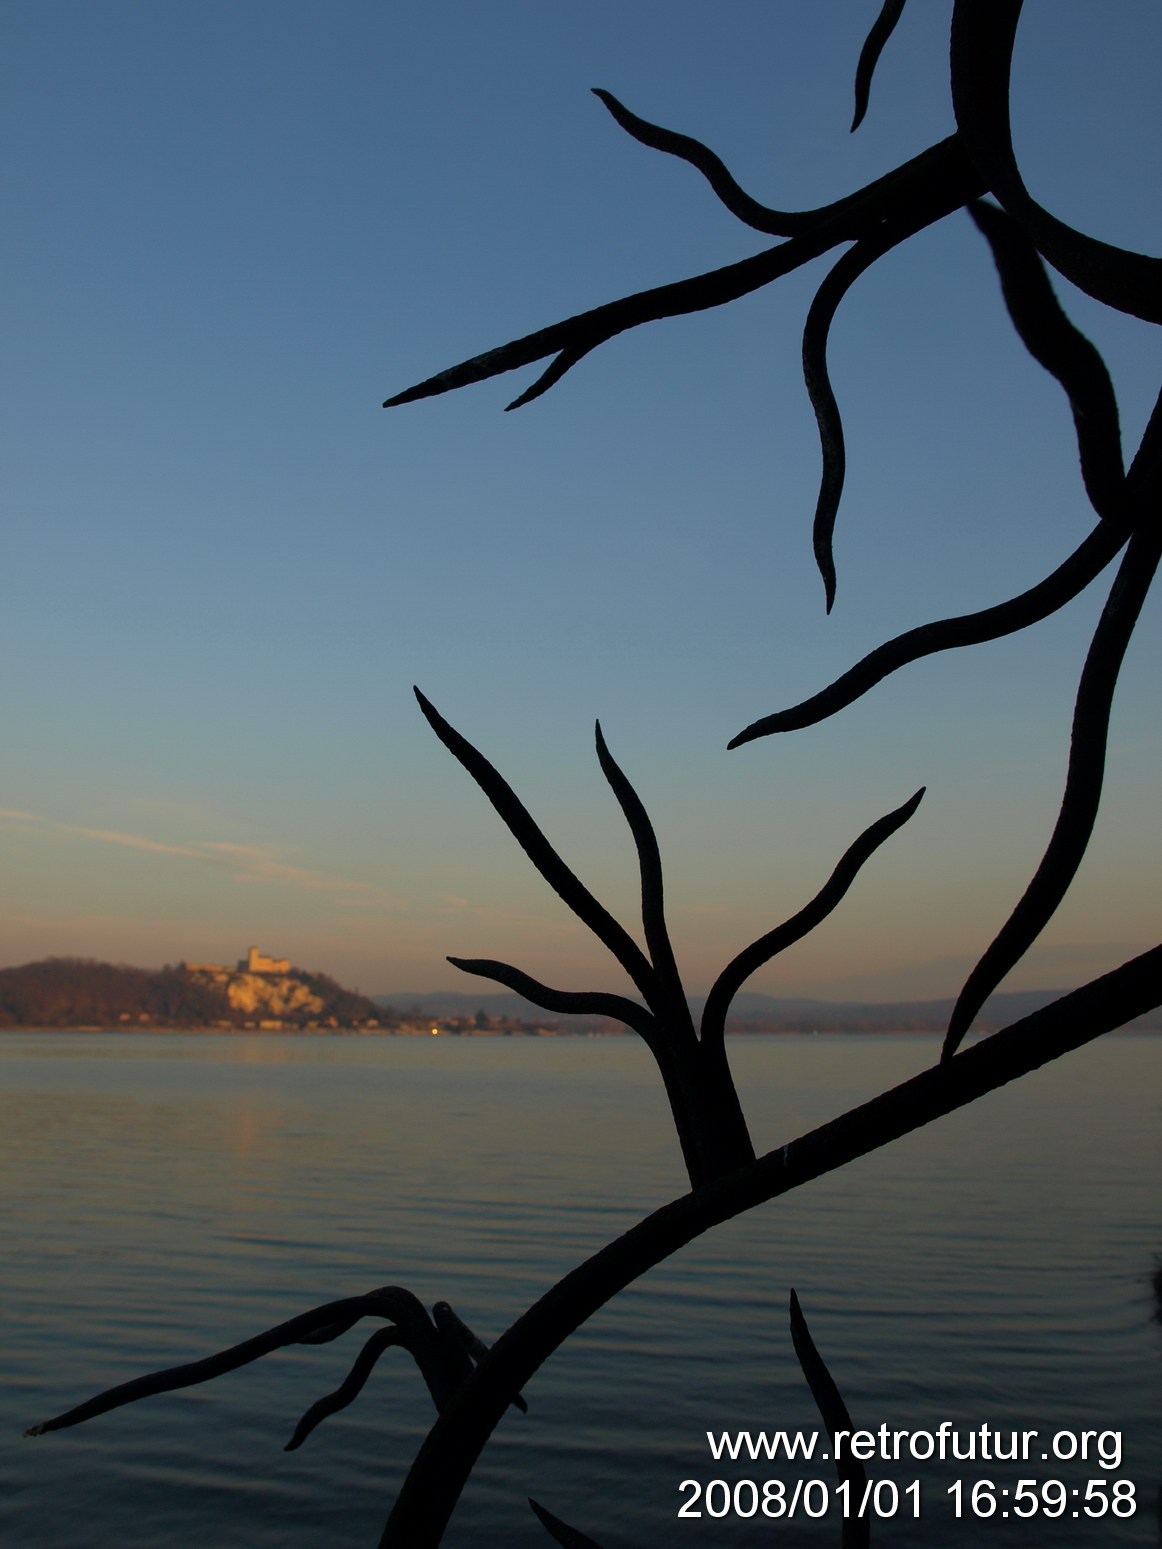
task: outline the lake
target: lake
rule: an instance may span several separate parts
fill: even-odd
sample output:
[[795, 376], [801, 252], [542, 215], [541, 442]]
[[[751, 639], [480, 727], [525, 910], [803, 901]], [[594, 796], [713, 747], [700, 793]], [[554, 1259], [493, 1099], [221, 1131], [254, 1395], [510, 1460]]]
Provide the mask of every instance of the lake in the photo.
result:
[[[564, 1271], [685, 1186], [659, 1083], [646, 1051], [632, 1038], [491, 1039], [13, 1032], [0, 1036], [0, 1150], [5, 1202], [0, 1530], [19, 1549], [186, 1549], [195, 1542], [244, 1549], [373, 1549], [395, 1489], [430, 1420], [430, 1401], [407, 1355], [389, 1350], [355, 1405], [325, 1423], [297, 1453], [282, 1450], [302, 1410], [340, 1382], [362, 1337], [281, 1352], [204, 1387], [154, 1398], [56, 1435], [21, 1441], [20, 1430], [128, 1377], [209, 1354], [322, 1302], [392, 1283], [449, 1303], [490, 1340]], [[815, 1431], [820, 1422], [790, 1347], [786, 1306], [793, 1285], [858, 1429], [922, 1432], [1037, 1431], [1032, 1462], [914, 1460], [866, 1463], [887, 1520], [872, 1521], [872, 1545], [1108, 1546], [1157, 1544], [1162, 1456], [1162, 1328], [1153, 1320], [1150, 1278], [1162, 1248], [1162, 1038], [1114, 1034], [851, 1167], [710, 1233], [606, 1307], [528, 1386], [529, 1415], [508, 1414], [485, 1453], [445, 1542], [462, 1549], [551, 1543], [524, 1503], [529, 1494], [608, 1548], [839, 1544], [835, 1498], [820, 1521], [808, 1516], [835, 1483], [834, 1464], [712, 1460], [706, 1432]], [[934, 1062], [937, 1038], [828, 1035], [732, 1038], [730, 1052], [758, 1150], [768, 1150]], [[1052, 1436], [1120, 1432], [1121, 1457], [1113, 1460], [1040, 1459]], [[747, 1513], [768, 1480], [813, 1479], [791, 1520]], [[983, 1478], [995, 1485], [995, 1515], [974, 1516], [970, 1491]], [[1084, 1491], [1100, 1477], [1090, 1510], [1118, 1487], [1119, 1515], [1087, 1516]], [[1011, 1509], [1021, 1477], [1036, 1480], [1028, 1521]], [[696, 1487], [701, 1518], [676, 1516]]]

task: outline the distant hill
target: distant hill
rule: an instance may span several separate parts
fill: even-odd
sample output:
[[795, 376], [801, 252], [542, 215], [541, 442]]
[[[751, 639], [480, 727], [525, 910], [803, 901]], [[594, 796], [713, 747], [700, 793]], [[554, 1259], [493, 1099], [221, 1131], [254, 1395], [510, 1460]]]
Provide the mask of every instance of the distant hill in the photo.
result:
[[[736, 996], [727, 1025], [731, 1032], [943, 1032], [954, 1005], [953, 998], [882, 1003], [831, 1002], [801, 998], [777, 998], [757, 992], [743, 992]], [[379, 1004], [431, 1016], [469, 1016], [478, 1009], [493, 1017], [514, 1017], [544, 1021], [544, 1013], [523, 998], [511, 993], [448, 992], [423, 994], [401, 993], [371, 997]], [[1063, 989], [997, 993], [987, 1001], [976, 1025], [982, 1031], [997, 1031], [1063, 995]], [[587, 1031], [612, 1026], [607, 1019], [554, 1014], [553, 1020], [564, 1030]], [[1131, 1030], [1162, 1031], [1162, 1007], [1128, 1024]], [[691, 997], [690, 1006], [698, 1014], [704, 1005], [704, 997]]]
[[372, 1023], [386, 1025], [390, 1015], [368, 998], [344, 989], [328, 976], [291, 968], [285, 973], [254, 973], [212, 965], [194, 966], [182, 964], [151, 970], [78, 958], [58, 957], [0, 971], [0, 1027], [59, 1028], [168, 1027], [229, 1029], [234, 1028], [360, 1027]]

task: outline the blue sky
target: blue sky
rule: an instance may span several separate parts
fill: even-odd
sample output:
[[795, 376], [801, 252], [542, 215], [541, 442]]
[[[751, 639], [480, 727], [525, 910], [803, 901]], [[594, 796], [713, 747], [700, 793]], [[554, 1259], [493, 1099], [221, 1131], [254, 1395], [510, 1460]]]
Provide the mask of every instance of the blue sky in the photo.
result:
[[[531, 371], [385, 414], [383, 398], [465, 357], [598, 303], [747, 256], [765, 243], [725, 213], [693, 170], [628, 140], [588, 90], [603, 85], [643, 116], [706, 140], [757, 198], [809, 208], [857, 187], [950, 131], [944, 2], [911, 6], [882, 60], [866, 125], [848, 135], [853, 64], [878, 3], [501, 0], [313, 0], [43, 0], [4, 8], [5, 276], [7, 483], [1, 846], [3, 962], [63, 952], [145, 963], [234, 958], [251, 942], [373, 992], [470, 986], [443, 955], [497, 956], [570, 988], [619, 987], [618, 974], [532, 871], [414, 708], [413, 681], [500, 766], [596, 892], [632, 921], [635, 877], [622, 822], [592, 757], [594, 716], [653, 813], [668, 863], [672, 926], [691, 989], [703, 989], [727, 957], [811, 896], [855, 833], [926, 783], [929, 796], [824, 928], [753, 981], [770, 993], [869, 996], [952, 994], [1025, 886], [1057, 813], [1074, 685], [1104, 585], [1028, 635], [909, 668], [825, 726], [725, 752], [742, 725], [813, 691], [878, 642], [916, 623], [1000, 600], [1050, 571], [1090, 527], [1062, 395], [1012, 337], [982, 240], [959, 214], [887, 258], [850, 295], [833, 330], [831, 365], [848, 432], [849, 478], [837, 536], [839, 601], [828, 619], [809, 550], [819, 451], [799, 372], [799, 333], [820, 265], [730, 307], [624, 334], [519, 414], [501, 413]], [[1157, 253], [1162, 245], [1152, 152], [1162, 128], [1155, 79], [1162, 20], [1155, 5], [1028, 0], [1014, 77], [1017, 143], [1030, 187], [1056, 213], [1101, 237]], [[1136, 640], [1116, 706], [1106, 808], [1075, 892], [1012, 986], [1070, 985], [1144, 947], [1156, 934], [1157, 607]], [[1157, 346], [1147, 325], [1111, 316], [1060, 281], [1058, 293], [1110, 362], [1132, 448], [1157, 390]]]

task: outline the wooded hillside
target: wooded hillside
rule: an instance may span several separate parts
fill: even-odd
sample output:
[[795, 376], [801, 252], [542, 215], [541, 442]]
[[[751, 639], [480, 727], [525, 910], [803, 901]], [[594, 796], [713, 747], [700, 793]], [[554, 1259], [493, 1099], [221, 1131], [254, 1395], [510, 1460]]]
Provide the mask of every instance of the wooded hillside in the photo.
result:
[[[258, 1025], [260, 1014], [232, 1003], [228, 984], [216, 984], [180, 965], [151, 970], [72, 957], [56, 957], [0, 971], [0, 1027], [106, 1027], [129, 1026], [200, 1027], [241, 1027]], [[343, 987], [325, 975], [296, 970], [288, 977], [310, 992], [301, 1011], [280, 1012], [277, 1020], [289, 1027], [313, 1025], [353, 1027], [373, 1022], [390, 1026], [394, 1013]], [[252, 975], [235, 975], [231, 978], [258, 978]]]

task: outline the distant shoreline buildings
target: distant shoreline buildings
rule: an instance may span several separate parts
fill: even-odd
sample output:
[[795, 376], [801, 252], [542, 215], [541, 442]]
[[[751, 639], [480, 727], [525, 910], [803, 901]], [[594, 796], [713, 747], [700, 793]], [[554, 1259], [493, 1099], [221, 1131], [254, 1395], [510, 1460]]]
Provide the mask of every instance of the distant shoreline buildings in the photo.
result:
[[80, 958], [57, 957], [0, 971], [0, 1029], [31, 1029], [153, 1031], [359, 1032], [419, 1036], [556, 1036], [558, 1029], [515, 1017], [490, 1017], [481, 1010], [473, 1016], [433, 1016], [416, 1005], [403, 1013], [343, 987], [327, 975], [293, 967], [289, 959], [273, 958], [252, 945], [235, 966], [185, 961], [154, 971]]

